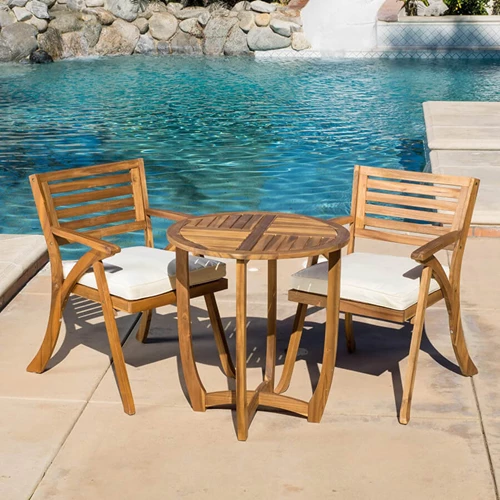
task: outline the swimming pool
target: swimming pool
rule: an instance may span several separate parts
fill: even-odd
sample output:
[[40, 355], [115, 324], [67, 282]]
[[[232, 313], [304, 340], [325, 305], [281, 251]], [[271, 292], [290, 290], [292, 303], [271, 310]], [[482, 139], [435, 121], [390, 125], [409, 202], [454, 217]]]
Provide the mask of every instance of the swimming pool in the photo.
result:
[[[500, 63], [475, 61], [337, 60], [255, 60], [244, 58], [190, 58], [182, 56], [161, 58], [137, 57], [66, 61], [44, 66], [0, 65], [0, 233], [41, 233], [27, 177], [30, 173], [142, 157], [145, 161], [151, 205], [195, 214], [231, 210], [277, 210], [327, 217], [345, 214], [349, 211], [352, 170], [354, 163], [402, 169], [423, 170], [425, 163], [423, 144], [425, 134], [421, 104], [425, 100], [500, 100]], [[157, 224], [158, 246], [164, 242], [163, 226]]]

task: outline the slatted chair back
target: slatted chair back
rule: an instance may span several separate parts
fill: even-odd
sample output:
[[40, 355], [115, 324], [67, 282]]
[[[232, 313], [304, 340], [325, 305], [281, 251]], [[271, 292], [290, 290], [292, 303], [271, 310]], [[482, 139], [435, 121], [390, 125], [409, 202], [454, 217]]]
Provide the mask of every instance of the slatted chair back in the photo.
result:
[[[54, 239], [50, 228], [61, 228], [81, 232], [85, 235], [101, 239], [111, 236], [140, 230], [144, 231], [146, 246], [154, 246], [150, 219], [147, 215], [148, 199], [143, 159], [137, 159], [92, 167], [88, 167], [37, 174], [30, 176], [31, 185], [42, 226], [49, 248]], [[68, 241], [58, 237], [56, 243], [65, 245]]]
[[[359, 237], [420, 246], [439, 236], [455, 230], [468, 230], [479, 183], [478, 179], [454, 176], [447, 176], [424, 173], [392, 170], [372, 167], [355, 166], [351, 216], [353, 220], [352, 232], [353, 236], [348, 252], [354, 251], [354, 240]], [[464, 240], [468, 234], [463, 234]]]

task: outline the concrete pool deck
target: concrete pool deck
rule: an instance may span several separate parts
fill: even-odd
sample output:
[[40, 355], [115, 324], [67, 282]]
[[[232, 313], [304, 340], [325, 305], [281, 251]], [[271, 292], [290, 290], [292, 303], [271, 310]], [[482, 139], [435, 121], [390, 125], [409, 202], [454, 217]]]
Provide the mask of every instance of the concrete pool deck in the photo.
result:
[[[500, 367], [497, 354], [499, 347], [500, 239], [470, 238], [465, 253], [462, 283], [462, 302], [467, 342], [480, 373], [472, 379], [457, 374], [442, 302], [428, 310], [425, 336], [420, 356], [411, 421], [407, 427], [399, 425], [396, 418], [410, 337], [410, 327], [364, 320], [355, 322], [358, 352], [348, 355], [341, 330], [335, 375], [328, 405], [321, 424], [311, 424], [301, 418], [279, 413], [258, 411], [246, 443], [236, 441], [233, 412], [225, 409], [196, 413], [190, 409], [180, 375], [175, 307], [159, 308], [154, 317], [150, 341], [144, 345], [135, 340], [135, 316], [118, 316], [131, 384], [137, 406], [136, 416], [124, 415], [112, 370], [101, 311], [97, 305], [72, 297], [66, 311], [59, 346], [47, 372], [39, 376], [25, 371], [43, 336], [50, 300], [50, 275], [46, 267], [16, 296], [0, 314], [0, 499], [81, 499], [260, 498], [419, 499], [498, 499], [496, 480], [500, 472]], [[256, 385], [261, 375], [265, 343], [266, 285], [265, 263], [251, 262], [249, 277], [249, 385]], [[296, 367], [289, 395], [306, 398], [311, 391], [311, 381], [317, 376], [325, 312], [311, 309], [302, 346], [305, 350]], [[198, 299], [193, 302], [195, 348], [202, 379], [209, 390], [228, 387], [220, 369], [204, 303]], [[278, 371], [281, 365], [296, 306], [285, 299], [289, 275], [301, 267], [302, 261], [279, 261]], [[235, 295], [234, 263], [228, 262], [230, 289], [217, 295], [230, 346], [234, 351]], [[369, 241], [371, 252], [387, 251], [386, 243]], [[400, 254], [407, 255], [410, 248], [398, 247]]]
[[431, 172], [447, 175], [461, 175], [479, 178], [481, 183], [472, 221], [472, 234], [480, 236], [500, 236], [500, 102], [466, 102], [432, 101], [423, 104], [428, 147], [430, 154]]

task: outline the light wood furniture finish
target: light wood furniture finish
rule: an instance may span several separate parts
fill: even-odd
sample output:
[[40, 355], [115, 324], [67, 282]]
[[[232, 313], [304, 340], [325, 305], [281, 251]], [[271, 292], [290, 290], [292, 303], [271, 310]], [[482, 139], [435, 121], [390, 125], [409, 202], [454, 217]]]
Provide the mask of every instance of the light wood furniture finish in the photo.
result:
[[[340, 274], [340, 250], [348, 243], [349, 233], [345, 228], [336, 224], [305, 216], [260, 212], [256, 213], [224, 213], [186, 219], [175, 224], [168, 229], [168, 240], [176, 247], [179, 333], [181, 358], [185, 380], [192, 406], [195, 411], [204, 411], [208, 407], [236, 404], [238, 440], [247, 440], [249, 426], [258, 407], [263, 406], [289, 411], [307, 417], [310, 422], [320, 422], [327, 401], [334, 370], [338, 332], [338, 309]], [[313, 256], [326, 253], [329, 257], [329, 285], [326, 299], [327, 317], [322, 369], [318, 384], [310, 401], [304, 401], [278, 394], [274, 389], [276, 357], [277, 277], [277, 260], [282, 259]], [[236, 391], [206, 392], [198, 374], [193, 352], [189, 306], [189, 276], [187, 272], [188, 252], [236, 260]], [[268, 260], [268, 310], [267, 347], [264, 380], [254, 391], [247, 390], [246, 373], [247, 343], [247, 264], [249, 260]]]
[[[396, 310], [365, 303], [340, 299], [340, 311], [345, 313], [345, 327], [347, 347], [350, 353], [355, 350], [352, 314], [401, 323], [409, 321], [414, 323], [409, 359], [399, 420], [403, 424], [407, 424], [410, 418], [411, 403], [426, 308], [444, 298], [448, 313], [451, 339], [457, 362], [464, 376], [474, 376], [478, 371], [469, 355], [465, 342], [460, 313], [460, 276], [465, 245], [479, 185], [479, 179], [356, 166], [354, 174], [351, 215], [331, 220], [341, 224], [350, 224], [351, 238], [347, 250], [348, 254], [354, 252], [357, 237], [418, 246], [410, 257], [423, 266], [418, 302], [405, 310]], [[289, 290], [289, 300], [298, 302], [291, 347], [287, 353], [283, 375], [277, 387], [278, 393], [288, 388], [296, 358], [308, 305], [326, 307], [326, 297], [297, 290]], [[436, 257], [436, 253], [444, 249], [452, 250], [449, 277]], [[429, 294], [429, 285], [432, 277], [438, 282], [441, 289]], [[317, 263], [317, 258], [309, 264]]]
[[[127, 161], [44, 173], [29, 176], [42, 228], [47, 244], [51, 266], [52, 280], [52, 294], [50, 312], [46, 333], [38, 352], [27, 368], [29, 372], [42, 373], [51, 357], [59, 335], [63, 311], [70, 294], [75, 294], [101, 304], [110, 345], [117, 381], [125, 412], [131, 415], [135, 413], [135, 408], [123, 356], [114, 309], [132, 313], [143, 312], [137, 337], [140, 342], [146, 341], [151, 319], [152, 309], [177, 302], [177, 294], [175, 290], [163, 294], [136, 300], [128, 300], [110, 294], [102, 260], [120, 252], [121, 247], [101, 239], [107, 236], [143, 230], [146, 247], [153, 247], [151, 216], [166, 218], [176, 221], [185, 219], [188, 215], [176, 212], [149, 208], [143, 159]], [[185, 292], [191, 297], [204, 296], [218, 347], [222, 366], [227, 376], [235, 376], [215, 299], [214, 293], [227, 288], [227, 279], [218, 280], [190, 287]], [[60, 245], [76, 243], [86, 246], [88, 250], [78, 261], [65, 279], [63, 273]], [[98, 290], [77, 283], [91, 267], [94, 271]]]

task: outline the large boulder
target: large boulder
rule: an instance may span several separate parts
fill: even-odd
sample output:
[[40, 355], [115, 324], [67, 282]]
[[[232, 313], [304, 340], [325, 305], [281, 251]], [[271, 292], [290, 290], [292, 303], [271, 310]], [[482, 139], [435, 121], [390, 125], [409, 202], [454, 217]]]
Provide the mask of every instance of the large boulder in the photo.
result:
[[222, 55], [229, 32], [233, 26], [238, 23], [238, 19], [233, 17], [212, 17], [205, 28], [204, 33], [205, 38], [203, 48], [204, 55]]
[[17, 23], [4, 27], [0, 33], [0, 39], [10, 50], [12, 55], [10, 60], [18, 61], [28, 56], [34, 50], [38, 48], [36, 36], [39, 33], [35, 27], [25, 23]]
[[85, 0], [66, 0], [66, 2], [67, 6], [70, 10], [79, 12], [85, 9], [86, 5]]
[[280, 35], [274, 32], [269, 28], [261, 28], [255, 27], [248, 33], [247, 40], [249, 48], [254, 51], [261, 51], [274, 50], [289, 47], [291, 43], [291, 39]]
[[63, 54], [63, 42], [61, 34], [58, 30], [53, 28], [52, 25], [50, 25], [45, 33], [39, 35], [38, 38], [39, 47], [46, 52], [55, 60], [61, 58]]
[[86, 5], [88, 8], [103, 7], [104, 5], [104, 0], [85, 0]]
[[13, 24], [17, 21], [15, 16], [9, 8], [5, 6], [1, 6], [0, 9], [0, 28]]
[[49, 9], [54, 6], [57, 0], [39, 0], [42, 2], [47, 5], [47, 6]]
[[207, 24], [211, 17], [211, 15], [210, 11], [207, 10], [199, 16], [198, 19], [199, 24], [203, 27], [205, 27]]
[[202, 43], [200, 39], [181, 31], [179, 31], [170, 41], [170, 47], [172, 53], [185, 54], [202, 54]]
[[7, 5], [12, 9], [12, 8], [17, 7], [24, 7], [28, 1], [29, 0], [9, 0]]
[[89, 8], [84, 11], [89, 14], [94, 15], [101, 25], [107, 26], [112, 24], [116, 18], [112, 13], [105, 9], [101, 7], [94, 8]]
[[129, 55], [133, 53], [140, 36], [139, 30], [136, 26], [118, 18], [111, 26], [103, 28], [98, 42], [94, 49], [95, 55]]
[[298, 51], [305, 50], [311, 48], [311, 45], [303, 32], [293, 32], [291, 36], [291, 41], [292, 39], [291, 45], [294, 50]]
[[138, 16], [140, 4], [139, 0], [134, 2], [130, 0], [105, 0], [105, 7], [110, 11], [117, 17], [130, 22], [135, 20]]
[[147, 55], [155, 54], [156, 52], [155, 42], [152, 36], [148, 33], [146, 34], [140, 35], [139, 39], [136, 45], [134, 53], [140, 54]]
[[251, 9], [251, 7], [250, 2], [246, 1], [241, 1], [237, 3], [236, 3], [232, 9], [234, 11], [238, 12], [247, 11]]
[[39, 19], [39, 18], [32, 16], [27, 22], [26, 20], [27, 23], [32, 25], [36, 28], [39, 33], [42, 33], [46, 31], [48, 26], [48, 21], [44, 19]]
[[245, 32], [240, 29], [240, 27], [237, 23], [230, 31], [228, 37], [224, 46], [224, 55], [231, 56], [248, 55], [252, 53], [249, 49]]
[[167, 12], [161, 12], [153, 14], [149, 21], [149, 25], [150, 31], [152, 35], [155, 39], [165, 41], [170, 39], [175, 33], [177, 31], [178, 23], [177, 19], [171, 14]]
[[142, 17], [138, 17], [133, 23], [139, 30], [140, 34], [142, 35], [146, 33], [149, 29], [149, 23], [147, 19]]
[[70, 32], [79, 31], [84, 27], [84, 22], [81, 13], [77, 12], [72, 12], [62, 11], [61, 14], [57, 13], [57, 17], [50, 22], [50, 27], [58, 30], [61, 34]]
[[255, 28], [255, 14], [252, 12], [248, 11], [244, 11], [239, 13], [238, 17], [240, 21], [239, 26], [245, 33], [248, 33], [254, 26]]

